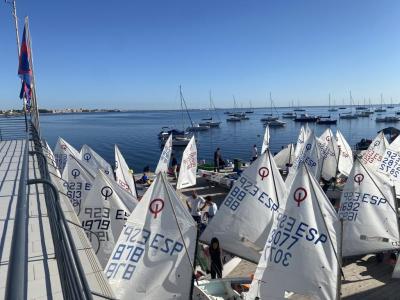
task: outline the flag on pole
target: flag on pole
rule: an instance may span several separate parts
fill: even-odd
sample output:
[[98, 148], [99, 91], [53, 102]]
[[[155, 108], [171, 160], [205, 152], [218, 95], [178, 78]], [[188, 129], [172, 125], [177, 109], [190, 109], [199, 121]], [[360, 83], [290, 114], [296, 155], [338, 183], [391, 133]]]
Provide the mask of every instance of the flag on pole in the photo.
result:
[[32, 92], [32, 75], [33, 75], [31, 63], [31, 53], [30, 44], [27, 25], [27, 20], [25, 23], [22, 40], [20, 51], [18, 74], [21, 78], [22, 84], [21, 90], [19, 95], [20, 99], [26, 99], [26, 107], [29, 112], [31, 104]]

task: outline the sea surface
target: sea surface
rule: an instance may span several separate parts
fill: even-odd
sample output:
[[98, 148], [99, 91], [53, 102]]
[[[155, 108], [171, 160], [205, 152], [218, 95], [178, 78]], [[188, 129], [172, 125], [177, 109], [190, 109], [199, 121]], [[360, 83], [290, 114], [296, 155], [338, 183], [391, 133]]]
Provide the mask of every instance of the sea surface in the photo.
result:
[[[44, 114], [40, 115], [42, 134], [52, 148], [54, 147], [58, 137], [62, 137], [79, 150], [86, 143], [114, 166], [114, 144], [118, 145], [129, 166], [137, 172], [141, 172], [146, 165], [150, 166], [154, 170], [162, 150], [158, 137], [158, 134], [163, 126], [170, 126], [181, 130], [189, 125], [189, 119], [186, 113], [179, 111], [136, 111], [132, 112], [96, 113], [56, 114]], [[251, 159], [253, 145], [256, 144], [260, 150], [265, 129], [260, 119], [264, 117], [264, 113], [271, 113], [270, 109], [254, 109], [254, 114], [247, 114], [251, 119], [238, 122], [227, 122], [226, 110], [218, 110], [212, 114], [214, 120], [221, 120], [220, 128], [213, 128], [207, 131], [196, 133], [198, 152], [198, 159], [212, 162], [214, 152], [217, 147], [221, 148], [223, 158], [232, 160], [238, 158], [247, 161]], [[376, 116], [395, 115], [396, 111], [400, 110], [400, 106], [379, 114], [375, 113], [368, 118], [360, 118], [352, 120], [339, 119], [338, 114], [350, 111], [350, 109], [328, 112], [328, 107], [306, 107], [306, 113], [327, 116], [338, 119], [337, 125], [330, 125], [334, 133], [338, 127], [352, 147], [363, 138], [374, 138], [380, 129], [390, 126], [396, 127], [396, 124], [375, 123]], [[278, 152], [282, 146], [292, 143], [296, 143], [301, 124], [289, 119], [281, 119], [288, 123], [282, 128], [270, 128], [270, 146], [273, 153]], [[206, 110], [190, 111], [190, 116], [195, 123], [210, 116], [210, 112]], [[311, 123], [310, 126], [318, 136], [329, 126]], [[272, 113], [280, 115], [284, 112], [292, 111], [288, 108], [278, 108]], [[174, 150], [179, 158], [182, 151], [182, 150]]]

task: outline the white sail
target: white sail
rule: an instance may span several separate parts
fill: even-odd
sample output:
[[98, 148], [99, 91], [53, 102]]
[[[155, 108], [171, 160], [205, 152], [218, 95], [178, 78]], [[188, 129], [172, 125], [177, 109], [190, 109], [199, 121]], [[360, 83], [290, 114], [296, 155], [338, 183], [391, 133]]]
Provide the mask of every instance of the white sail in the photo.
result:
[[110, 164], [91, 148], [87, 145], [85, 145], [87, 144], [83, 145], [80, 152], [82, 161], [93, 169], [97, 171], [99, 169], [103, 171], [110, 178], [114, 180], [114, 177], [112, 168]]
[[286, 188], [281, 176], [268, 149], [242, 173], [240, 178], [236, 181], [220, 207], [217, 213], [205, 230], [199, 239], [209, 244], [213, 237], [217, 237], [224, 250], [253, 262], [257, 263], [260, 257], [260, 253], [264, 247], [272, 222], [273, 217], [279, 206], [284, 206]]
[[335, 137], [330, 128], [327, 128], [324, 132], [318, 139], [318, 144], [320, 148], [320, 157], [321, 171], [321, 175], [325, 180], [329, 180], [336, 177], [337, 173], [338, 166], [339, 152], [339, 148]]
[[185, 206], [167, 180], [161, 171], [127, 220], [105, 270], [106, 275], [118, 299], [189, 299], [193, 273], [192, 267], [196, 245], [196, 224]]
[[340, 223], [335, 210], [320, 187], [319, 184], [302, 163], [297, 172], [286, 201], [286, 206], [281, 209], [270, 232], [247, 297], [247, 299], [285, 299], [285, 292], [301, 295], [300, 299], [311, 299], [332, 300], [337, 299], [337, 288], [339, 283], [340, 235]]
[[362, 158], [362, 162], [366, 165], [370, 167], [374, 170], [378, 169], [381, 162], [386, 149], [388, 145], [388, 143], [385, 136], [381, 131], [372, 142], [366, 151], [363, 153]]
[[290, 144], [284, 148], [274, 156], [274, 160], [276, 164], [276, 166], [280, 169], [286, 169], [286, 168], [291, 166], [293, 163], [295, 159], [295, 155], [294, 146], [293, 144]]
[[377, 175], [372, 168], [368, 167], [360, 160], [355, 160], [352, 170], [342, 193], [339, 211], [339, 217], [344, 219], [343, 238], [343, 256], [349, 256], [373, 253], [399, 248], [399, 234], [394, 193], [392, 187], [389, 182], [382, 177]]
[[262, 146], [261, 153], [263, 153], [269, 148], [270, 136], [269, 125], [267, 125], [265, 129], [265, 133], [264, 135], [263, 142]]
[[400, 135], [398, 136], [389, 144], [389, 148], [393, 150], [393, 151], [400, 152]]
[[136, 198], [130, 193], [121, 188], [115, 181], [111, 179], [101, 170], [99, 170], [93, 183], [92, 188], [83, 202], [81, 206], [81, 210], [79, 218], [84, 228], [91, 231], [85, 231], [91, 243], [103, 268], [106, 266], [115, 245], [115, 241], [117, 240], [126, 221], [130, 214], [138, 203]]
[[182, 156], [182, 161], [180, 166], [179, 175], [177, 183], [177, 189], [187, 188], [196, 184], [197, 160], [197, 152], [196, 141], [193, 135], [185, 149]]
[[343, 135], [339, 130], [337, 130], [336, 135], [337, 143], [340, 150], [339, 160], [338, 167], [339, 172], [346, 176], [350, 176], [349, 175], [353, 166], [353, 155], [351, 147], [349, 145]]
[[81, 209], [81, 203], [85, 200], [87, 195], [91, 189], [95, 176], [95, 172], [89, 168], [85, 167], [81, 161], [70, 155], [68, 159], [62, 175], [62, 177], [65, 181], [64, 184], [67, 189], [67, 195], [73, 206], [78, 216]]
[[70, 154], [79, 159], [81, 159], [80, 154], [76, 149], [63, 139], [60, 136], [58, 139], [55, 147], [53, 153], [54, 154], [56, 163], [61, 174], [62, 174]]
[[172, 140], [172, 134], [170, 134], [165, 144], [162, 152], [157, 166], [155, 172], [155, 174], [159, 174], [157, 173], [162, 172], [166, 173], [169, 171], [168, 170], [170, 159], [172, 152], [172, 145], [173, 147]]
[[59, 169], [58, 168], [55, 157], [52, 150], [48, 144], [46, 140], [45, 142], [45, 145], [46, 155], [50, 160], [54, 168], [55, 168], [56, 174], [59, 177], [61, 177], [61, 174]]
[[[320, 153], [317, 140], [313, 132], [314, 131], [309, 130], [309, 133], [305, 133], [306, 138], [303, 144], [301, 144], [301, 148], [298, 155], [294, 161], [292, 166], [290, 167], [288, 176], [287, 177], [285, 183], [288, 188], [290, 188], [290, 186], [300, 165], [304, 162], [307, 166], [312, 174], [318, 179], [320, 178], [320, 162], [319, 164], [320, 157]], [[307, 130], [304, 131], [307, 132]]]
[[299, 133], [299, 134], [296, 145], [295, 152], [295, 156], [297, 157], [299, 155], [306, 138], [306, 134], [304, 126], [301, 126]]
[[115, 145], [115, 175], [117, 183], [123, 188], [129, 192], [134, 196], [137, 198], [137, 193], [134, 180], [133, 175], [128, 166], [117, 145]]

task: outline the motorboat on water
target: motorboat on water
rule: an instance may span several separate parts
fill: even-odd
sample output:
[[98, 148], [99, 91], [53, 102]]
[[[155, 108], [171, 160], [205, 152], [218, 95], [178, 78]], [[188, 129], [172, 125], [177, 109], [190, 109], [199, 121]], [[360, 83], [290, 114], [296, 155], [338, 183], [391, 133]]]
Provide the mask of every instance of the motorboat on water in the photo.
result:
[[386, 123], [395, 123], [400, 121], [400, 118], [395, 116], [387, 116], [385, 117], [378, 117], [374, 120], [377, 122]]
[[306, 114], [301, 114], [300, 116], [295, 118], [294, 121], [297, 122], [315, 122], [319, 119], [318, 118], [317, 116], [313, 116]]
[[189, 142], [191, 137], [190, 133], [186, 131], [182, 131], [175, 129], [169, 129], [169, 127], [163, 127], [161, 132], [158, 135], [158, 139], [159, 137], [162, 146], [165, 145], [166, 141], [167, 141], [169, 136], [172, 134], [172, 142], [173, 146], [186, 146]]
[[376, 112], [386, 112], [386, 109], [382, 107], [378, 107], [380, 108], [376, 108], [375, 111]]
[[266, 122], [264, 125], [265, 128], [267, 126], [272, 127], [284, 127], [286, 124], [286, 122], [279, 120], [273, 120]]

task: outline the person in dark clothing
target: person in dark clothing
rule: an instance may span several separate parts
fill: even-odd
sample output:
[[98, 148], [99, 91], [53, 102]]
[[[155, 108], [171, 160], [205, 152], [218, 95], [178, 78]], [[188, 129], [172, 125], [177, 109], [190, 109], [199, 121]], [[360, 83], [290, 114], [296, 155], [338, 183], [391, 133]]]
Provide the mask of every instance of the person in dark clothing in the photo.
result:
[[174, 153], [173, 152], [171, 159], [171, 168], [174, 175], [174, 178], [176, 181], [177, 177], [177, 164], [178, 166], [177, 160]]
[[223, 266], [221, 256], [221, 250], [219, 244], [219, 240], [215, 237], [211, 239], [211, 244], [209, 250], [211, 262], [210, 268], [211, 278], [214, 279], [218, 278], [222, 278], [222, 274]]
[[220, 163], [222, 159], [220, 147], [219, 149], [218, 147], [214, 153], [214, 172], [219, 172], [220, 170]]

